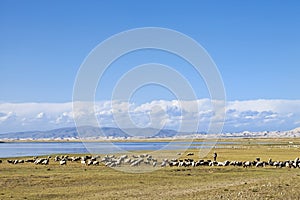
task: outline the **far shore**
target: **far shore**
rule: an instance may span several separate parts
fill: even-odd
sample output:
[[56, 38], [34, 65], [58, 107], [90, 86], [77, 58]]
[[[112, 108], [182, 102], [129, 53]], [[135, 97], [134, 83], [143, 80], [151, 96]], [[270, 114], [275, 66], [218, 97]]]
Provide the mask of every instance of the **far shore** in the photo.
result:
[[131, 138], [121, 139], [117, 138], [111, 139], [68, 139], [70, 138], [62, 139], [8, 139], [0, 140], [0, 143], [9, 143], [14, 142], [14, 143], [18, 142], [22, 143], [29, 142], [60, 142], [64, 143], [71, 142], [101, 142], [105, 143], [110, 142], [199, 142], [210, 141], [231, 142], [229, 141], [236, 142], [244, 142], [255, 141], [276, 142], [278, 141], [283, 142], [287, 142], [291, 144], [296, 143], [300, 143], [300, 137], [221, 137], [219, 138], [194, 138], [196, 139], [184, 138]]

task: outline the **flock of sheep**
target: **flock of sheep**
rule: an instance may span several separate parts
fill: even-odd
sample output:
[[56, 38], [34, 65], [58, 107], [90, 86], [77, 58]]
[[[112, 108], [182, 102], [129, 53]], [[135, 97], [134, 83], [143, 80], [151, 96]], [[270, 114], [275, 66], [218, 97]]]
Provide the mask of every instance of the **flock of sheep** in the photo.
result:
[[[78, 157], [80, 156], [67, 156], [69, 155], [61, 156], [55, 156], [53, 161], [62, 165], [67, 165], [68, 162], [80, 163], [85, 166], [96, 165], [104, 165], [108, 167], [117, 167], [123, 165], [134, 167], [144, 165], [156, 167], [164, 167], [168, 166], [173, 167], [186, 167], [209, 166], [238, 166], [247, 168], [248, 167], [263, 167], [270, 166], [282, 168], [282, 167], [295, 168], [300, 168], [300, 161], [298, 157], [294, 160], [278, 161], [273, 161], [270, 159], [267, 161], [261, 161], [260, 158], [257, 158], [253, 161], [226, 161], [222, 162], [209, 160], [195, 160], [190, 158], [184, 159], [173, 159], [169, 160], [167, 159], [163, 159], [159, 161], [152, 156], [148, 154], [142, 154], [140, 155], [130, 155], [132, 156], [124, 155], [119, 156], [111, 155], [107, 155], [101, 158], [100, 156], [93, 156], [89, 155]], [[15, 160], [5, 160], [11, 164], [32, 163], [36, 165], [48, 165], [52, 157], [50, 156], [43, 158], [35, 157], [31, 159], [21, 160], [17, 159]], [[1, 159], [0, 163], [2, 163]], [[189, 156], [189, 154], [186, 155]]]

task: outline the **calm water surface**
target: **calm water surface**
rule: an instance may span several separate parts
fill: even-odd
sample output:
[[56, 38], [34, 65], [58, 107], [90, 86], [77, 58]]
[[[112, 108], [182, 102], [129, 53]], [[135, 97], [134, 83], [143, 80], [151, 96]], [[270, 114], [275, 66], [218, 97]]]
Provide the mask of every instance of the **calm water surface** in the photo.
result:
[[[86, 143], [76, 142], [10, 142], [6, 143], [0, 143], [0, 158], [12, 157], [31, 156], [47, 155], [56, 154], [66, 154], [77, 153], [81, 154], [88, 153], [102, 153], [106, 154], [125, 151], [131, 151], [146, 150], [153, 151], [162, 149], [167, 150], [171, 150], [193, 148], [210, 148], [215, 144], [208, 142], [195, 142], [191, 143], [187, 142], [171, 142], [173, 143], [165, 142], [116, 142], [112, 143], [100, 142], [90, 142]], [[231, 143], [225, 142], [217, 142], [217, 144], [229, 144]]]

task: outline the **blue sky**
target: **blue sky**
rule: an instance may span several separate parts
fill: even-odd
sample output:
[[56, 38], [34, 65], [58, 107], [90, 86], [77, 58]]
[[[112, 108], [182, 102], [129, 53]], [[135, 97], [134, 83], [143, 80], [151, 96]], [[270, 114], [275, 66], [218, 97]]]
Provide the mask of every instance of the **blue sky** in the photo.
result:
[[138, 27], [155, 26], [169, 28], [179, 31], [192, 37], [206, 49], [216, 63], [222, 75], [226, 89], [228, 99], [235, 100], [269, 98], [299, 99], [300, 94], [298, 90], [300, 69], [299, 63], [300, 47], [300, 3], [296, 1], [204, 1], [175, 2], [171, 1], [151, 1], [147, 2], [133, 1], [41, 1], [0, 1], [0, 24], [1, 28], [0, 39], [0, 81], [1, 101], [18, 102], [65, 102], [71, 100], [73, 83], [78, 69], [83, 60], [92, 49], [99, 43], [110, 36], [119, 32]]
[[[0, 5], [0, 102], [20, 103], [33, 102], [63, 103], [72, 101], [73, 84], [78, 70], [84, 59], [92, 49], [102, 41], [115, 34], [130, 29], [149, 26], [169, 28], [183, 33], [194, 39], [206, 49], [217, 65], [224, 81], [228, 101], [239, 101], [263, 99], [277, 99], [296, 100], [300, 99], [299, 86], [300, 64], [299, 60], [300, 52], [300, 1], [151, 1], [11, 1], [1, 0]], [[192, 70], [185, 70], [188, 64], [172, 55], [154, 51], [143, 51], [120, 59], [116, 62], [105, 80], [107, 85], [106, 89], [97, 91], [97, 100], [101, 101], [109, 99], [111, 89], [123, 72], [138, 64], [155, 61], [173, 66], [191, 81], [199, 99], [209, 97], [203, 81], [195, 76]], [[157, 99], [172, 100], [173, 96], [164, 90], [153, 86], [149, 86], [137, 92], [133, 98], [136, 102], [143, 103]]]

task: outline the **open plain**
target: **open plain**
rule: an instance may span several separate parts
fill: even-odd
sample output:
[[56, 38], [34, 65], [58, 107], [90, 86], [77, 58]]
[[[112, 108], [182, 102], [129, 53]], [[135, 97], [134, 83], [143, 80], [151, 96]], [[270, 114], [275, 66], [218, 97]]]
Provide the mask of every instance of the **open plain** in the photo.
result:
[[[30, 163], [11, 164], [7, 162], [8, 158], [1, 159], [0, 168], [0, 199], [300, 199], [300, 168], [265, 166], [265, 167], [219, 166], [175, 167], [157, 165], [152, 172], [144, 173], [128, 173], [120, 171], [117, 167], [113, 168], [107, 167], [103, 164], [87, 166], [77, 162], [69, 162], [65, 165], [61, 165], [53, 160], [56, 155], [52, 155], [48, 165], [37, 165]], [[258, 157], [263, 161], [268, 161], [270, 158], [275, 161], [293, 160], [300, 156], [300, 139], [294, 138], [278, 139], [222, 139], [234, 143], [224, 144], [211, 150], [206, 157], [200, 158], [199, 153], [200, 149], [190, 149], [186, 152], [181, 154], [179, 159], [198, 159], [212, 160], [212, 155], [215, 150], [218, 154], [217, 161], [253, 161]], [[164, 151], [159, 153], [161, 160], [166, 154], [178, 157], [178, 151]], [[132, 152], [136, 154], [148, 152]], [[194, 155], [187, 156], [188, 152]], [[134, 166], [137, 168], [142, 166]]]

